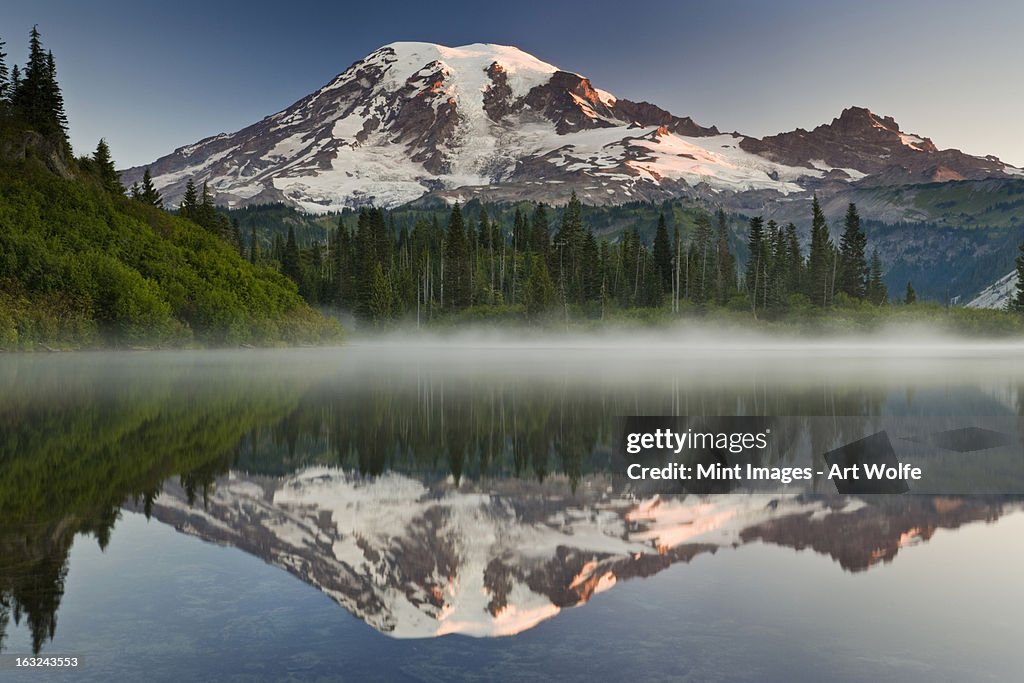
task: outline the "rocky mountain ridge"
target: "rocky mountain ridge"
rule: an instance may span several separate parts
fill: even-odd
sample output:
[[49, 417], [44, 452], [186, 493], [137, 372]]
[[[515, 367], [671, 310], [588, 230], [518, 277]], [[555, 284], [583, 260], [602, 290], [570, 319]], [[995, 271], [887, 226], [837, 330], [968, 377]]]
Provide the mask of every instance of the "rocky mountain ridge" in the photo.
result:
[[[684, 196], [741, 197], [739, 203], [794, 196], [855, 183], [882, 183], [1018, 177], [1024, 172], [992, 157], [975, 157], [956, 150], [939, 150], [928, 138], [903, 132], [894, 120], [855, 106], [828, 124], [759, 139], [699, 124], [650, 103], [624, 100], [594, 86], [588, 78], [550, 65], [514, 47], [480, 44], [451, 48], [434, 44], [399, 42], [382, 47], [356, 63], [319, 90], [283, 110], [237, 132], [217, 135], [181, 148], [149, 165], [157, 186], [172, 205], [179, 201], [187, 181], [207, 182], [218, 204], [239, 206], [282, 201], [314, 214], [369, 204], [392, 207], [427, 196], [462, 199], [562, 201], [574, 189], [587, 204], [610, 204]], [[141, 178], [143, 166], [122, 172], [126, 185]]]

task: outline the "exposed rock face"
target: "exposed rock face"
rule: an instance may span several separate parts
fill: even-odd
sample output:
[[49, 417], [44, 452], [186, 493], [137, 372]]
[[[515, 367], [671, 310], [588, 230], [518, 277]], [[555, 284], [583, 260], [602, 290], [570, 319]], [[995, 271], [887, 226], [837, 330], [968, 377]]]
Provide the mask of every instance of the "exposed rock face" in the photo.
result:
[[65, 152], [65, 146], [58, 137], [46, 137], [36, 132], [27, 130], [18, 135], [6, 136], [0, 143], [0, 160], [9, 161], [22, 161], [33, 158], [41, 161], [49, 171], [65, 179], [70, 179], [73, 175], [69, 167]]
[[1000, 278], [980, 292], [977, 296], [965, 305], [970, 308], [1003, 309], [1013, 300], [1016, 295], [1018, 283], [1018, 278], [1016, 269]]
[[[313, 213], [371, 204], [390, 207], [433, 194], [446, 198], [532, 199], [559, 202], [574, 190], [588, 204], [611, 204], [637, 200], [654, 201], [697, 193], [738, 208], [789, 195], [834, 191], [853, 182], [886, 184], [1012, 176], [1022, 173], [992, 157], [974, 157], [955, 150], [938, 150], [930, 140], [901, 132], [895, 121], [861, 108], [849, 108], [830, 124], [759, 139], [723, 133], [645, 102], [626, 101], [595, 87], [587, 77], [555, 68], [513, 47], [477, 44], [454, 48], [425, 43], [392, 43], [360, 60], [324, 87], [278, 113], [235, 133], [218, 135], [179, 149], [149, 165], [155, 182], [169, 204], [178, 203], [188, 179], [208, 182], [218, 204], [233, 206], [282, 201]], [[142, 166], [122, 173], [126, 185], [142, 178]]]
[[938, 150], [930, 139], [902, 132], [896, 121], [890, 116], [879, 116], [862, 107], [851, 107], [843, 111], [839, 117], [810, 131], [800, 129], [760, 139], [746, 137], [740, 145], [744, 149], [785, 164], [850, 169], [872, 177], [878, 184], [896, 184], [985, 178], [1004, 174], [1007, 166], [993, 157], [974, 157], [955, 150]]

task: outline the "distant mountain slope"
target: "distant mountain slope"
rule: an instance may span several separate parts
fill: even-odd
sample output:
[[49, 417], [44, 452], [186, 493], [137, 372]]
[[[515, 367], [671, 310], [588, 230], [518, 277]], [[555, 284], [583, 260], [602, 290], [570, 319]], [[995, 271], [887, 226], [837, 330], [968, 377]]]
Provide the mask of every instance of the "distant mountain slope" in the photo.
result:
[[809, 165], [824, 169], [831, 168], [839, 174], [855, 180], [868, 177], [875, 184], [945, 181], [1020, 175], [1024, 174], [993, 157], [975, 157], [956, 150], [939, 150], [930, 139], [903, 132], [893, 117], [879, 116], [862, 107], [851, 107], [843, 111], [839, 117], [810, 131], [801, 129], [761, 139], [745, 138], [741, 145], [743, 149], [781, 163], [798, 166]]
[[965, 305], [970, 308], [1001, 309], [1006, 307], [1015, 294], [1018, 282], [1017, 272], [1014, 270], [999, 279], [979, 293], [976, 297]]
[[[849, 109], [829, 125], [758, 139], [707, 127], [648, 103], [625, 100], [597, 88], [584, 76], [558, 69], [514, 47], [480, 44], [451, 48], [433, 44], [399, 42], [379, 48], [320, 89], [290, 107], [236, 133], [218, 135], [177, 150], [150, 165], [157, 185], [172, 203], [181, 198], [186, 180], [208, 181], [220, 205], [237, 206], [282, 201], [314, 213], [369, 204], [392, 207], [432, 193], [451, 199], [481, 196], [493, 200], [532, 199], [563, 201], [574, 188], [586, 204], [609, 204], [692, 195], [752, 194], [760, 201], [877, 178], [879, 182], [1014, 177], [1022, 172], [992, 157], [974, 157], [955, 150], [939, 150], [926, 138], [904, 133], [893, 120], [856, 107]], [[142, 176], [142, 167], [125, 170], [123, 177], [128, 185]]]

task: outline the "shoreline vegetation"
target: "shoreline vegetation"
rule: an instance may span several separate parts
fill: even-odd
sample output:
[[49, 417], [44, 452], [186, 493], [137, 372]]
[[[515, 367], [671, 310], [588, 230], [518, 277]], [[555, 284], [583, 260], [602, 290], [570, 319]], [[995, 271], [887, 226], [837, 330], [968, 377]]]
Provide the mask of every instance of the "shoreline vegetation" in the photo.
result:
[[[912, 282], [896, 297], [886, 288], [882, 258], [869, 245], [854, 203], [849, 205], [840, 239], [835, 240], [816, 197], [812, 203], [810, 240], [804, 249], [794, 224], [781, 225], [757, 215], [745, 220], [745, 239], [722, 209], [713, 214], [699, 206], [637, 204], [615, 208], [621, 231], [597, 236], [594, 221], [603, 221], [573, 195], [564, 208], [526, 202], [490, 207], [477, 203], [395, 211], [369, 207], [343, 213], [325, 238], [301, 245], [288, 218], [243, 231], [236, 212], [216, 207], [209, 186], [189, 180], [181, 205], [167, 208], [147, 169], [141, 183], [124, 188], [105, 140], [100, 140], [93, 155], [73, 158], [54, 58], [33, 27], [26, 67], [7, 70], [0, 41], [0, 351], [306, 346], [336, 344], [345, 339], [341, 319], [360, 337], [413, 329], [436, 331], [483, 327], [511, 334], [631, 329], [642, 331], [705, 327], [821, 337], [868, 333], [903, 325], [922, 325], [970, 338], [1024, 336], [1024, 276], [1008, 311], [978, 310], [918, 301]], [[1024, 275], [1024, 244], [1017, 268]]]

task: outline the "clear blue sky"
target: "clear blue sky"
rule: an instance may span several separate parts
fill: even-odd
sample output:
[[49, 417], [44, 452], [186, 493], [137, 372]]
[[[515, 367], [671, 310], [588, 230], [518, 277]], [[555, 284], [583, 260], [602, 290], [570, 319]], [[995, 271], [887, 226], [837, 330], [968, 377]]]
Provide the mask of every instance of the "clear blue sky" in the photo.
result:
[[107, 137], [119, 166], [141, 164], [208, 135], [235, 130], [288, 106], [379, 46], [397, 40], [419, 40], [454, 45], [485, 41], [515, 45], [557, 66], [587, 75], [595, 85], [627, 98], [651, 101], [706, 125], [760, 135], [825, 123], [853, 103], [896, 118], [905, 130], [929, 136], [941, 147], [956, 147], [975, 154], [994, 154], [1013, 164], [1024, 165], [1024, 136], [1020, 135], [1024, 96], [1023, 57], [1024, 2], [930, 0], [835, 2], [787, 1], [561, 2], [385, 2], [235, 1], [4, 0], [0, 12], [0, 37], [7, 42], [8, 62], [24, 62], [28, 30], [38, 23], [46, 46], [54, 51], [72, 125], [72, 142], [78, 152], [91, 151], [100, 136]]

